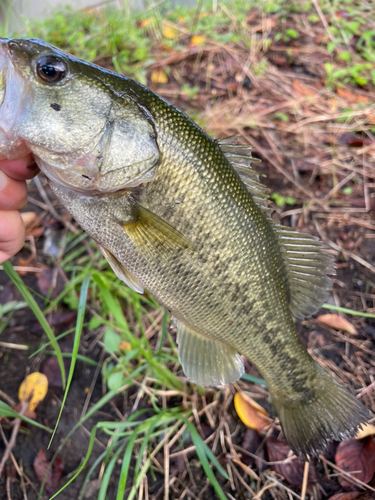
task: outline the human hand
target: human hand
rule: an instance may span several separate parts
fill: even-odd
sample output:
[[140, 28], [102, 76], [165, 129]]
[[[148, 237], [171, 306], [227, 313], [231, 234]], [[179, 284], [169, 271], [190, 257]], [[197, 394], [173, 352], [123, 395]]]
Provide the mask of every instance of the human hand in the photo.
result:
[[26, 205], [27, 199], [27, 192], [25, 180], [33, 177], [38, 174], [39, 170], [31, 154], [16, 160], [0, 160], [0, 263], [4, 262], [17, 253], [22, 247], [24, 243], [25, 233], [24, 225], [19, 211]]

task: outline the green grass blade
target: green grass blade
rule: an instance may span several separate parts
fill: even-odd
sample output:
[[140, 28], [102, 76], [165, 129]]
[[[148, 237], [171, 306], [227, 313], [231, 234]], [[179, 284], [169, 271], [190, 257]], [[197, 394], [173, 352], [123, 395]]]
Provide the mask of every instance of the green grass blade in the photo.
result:
[[81, 287], [77, 318], [75, 334], [70, 367], [68, 377], [67, 383], [63, 399], [58, 417], [55, 426], [54, 430], [49, 443], [47, 448], [49, 448], [52, 442], [59, 423], [69, 390], [73, 376], [78, 353], [84, 319], [86, 309], [86, 305], [88, 290], [91, 278], [91, 275], [87, 275], [84, 279]]
[[117, 493], [116, 500], [123, 500], [125, 492], [126, 484], [130, 466], [131, 459], [133, 454], [133, 450], [134, 444], [137, 434], [136, 430], [132, 435], [126, 448], [123, 458], [118, 487]]
[[[79, 422], [77, 422], [60, 444], [48, 466], [47, 472], [50, 470], [56, 457], [61, 451], [69, 439], [82, 424], [99, 410], [103, 406], [111, 400], [116, 394], [115, 392], [109, 391], [106, 395], [101, 398], [85, 415]], [[90, 439], [87, 452], [85, 457], [82, 463], [74, 474], [64, 486], [49, 499], [50, 500], [56, 497], [70, 484], [75, 480], [82, 471], [86, 465], [91, 455], [92, 450], [94, 445], [97, 430], [100, 425], [100, 423], [94, 426], [90, 434]], [[38, 500], [42, 497], [44, 486], [43, 482], [39, 491], [39, 495]]]
[[[83, 355], [77, 354], [76, 359], [77, 361], [81, 361], [91, 366], [96, 367], [98, 366], [98, 362], [95, 361]], [[71, 358], [73, 357], [73, 353], [64, 353], [63, 351], [62, 356], [64, 358]], [[46, 355], [55, 355], [54, 351], [44, 351], [45, 356]], [[33, 357], [33, 355], [29, 357]]]
[[253, 376], [245, 373], [245, 374], [242, 375], [241, 379], [244, 380], [255, 383], [259, 385], [267, 387], [266, 386], [266, 384], [264, 380]]
[[10, 407], [4, 402], [0, 400], [0, 417], [15, 418], [19, 418], [29, 424], [44, 430], [45, 431], [51, 434], [52, 430], [39, 423], [23, 415], [21, 415]]
[[61, 351], [52, 329], [51, 328], [41, 310], [29, 290], [23, 282], [19, 275], [18, 275], [9, 261], [3, 263], [3, 269], [26, 301], [41, 325], [49, 340], [55, 352], [61, 372], [63, 389], [66, 385], [66, 376]]
[[340, 312], [356, 316], [358, 316], [375, 319], [375, 315], [374, 314], [366, 313], [361, 312], [341, 307], [328, 304], [324, 304], [323, 303], [322, 308]]
[[220, 500], [228, 500], [224, 492], [220, 486], [210, 466], [208, 458], [210, 454], [211, 460], [213, 456], [215, 462], [215, 466], [221, 474], [224, 477], [229, 480], [228, 476], [224, 469], [220, 465], [217, 460], [202, 439], [195, 428], [190, 421], [186, 420], [186, 424], [192, 438], [192, 440], [195, 446], [197, 455], [200, 461], [206, 475], [210, 481], [219, 499]]
[[118, 458], [120, 454], [123, 450], [126, 444], [126, 442], [125, 441], [116, 451], [107, 466], [104, 474], [101, 481], [100, 489], [98, 497], [98, 500], [105, 500], [107, 491], [112, 474], [114, 468], [117, 462]]

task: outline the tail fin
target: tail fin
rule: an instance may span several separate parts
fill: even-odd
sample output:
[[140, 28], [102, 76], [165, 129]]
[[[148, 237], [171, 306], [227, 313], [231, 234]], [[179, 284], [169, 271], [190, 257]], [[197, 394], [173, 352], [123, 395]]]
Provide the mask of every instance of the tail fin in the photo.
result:
[[316, 457], [326, 449], [329, 440], [341, 441], [354, 436], [363, 423], [369, 420], [370, 414], [366, 408], [345, 389], [320, 368], [318, 373], [316, 386], [312, 392], [311, 397], [304, 400], [295, 400], [287, 402], [274, 398], [273, 402], [281, 423], [284, 435], [291, 449], [301, 458]]

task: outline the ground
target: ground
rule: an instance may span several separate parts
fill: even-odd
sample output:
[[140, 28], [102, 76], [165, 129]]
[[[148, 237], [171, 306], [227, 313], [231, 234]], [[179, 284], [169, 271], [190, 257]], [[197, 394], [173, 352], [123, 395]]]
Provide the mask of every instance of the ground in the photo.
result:
[[[253, 145], [253, 155], [263, 161], [254, 165], [272, 198], [273, 217], [288, 226], [319, 236], [337, 259], [337, 272], [326, 306], [313, 318], [296, 324], [309, 353], [368, 407], [375, 412], [373, 345], [375, 341], [375, 114], [373, 10], [369, 4], [309, 2], [301, 3], [297, 13], [291, 4], [282, 1], [245, 10], [237, 3], [200, 4], [196, 10], [183, 12], [148, 11], [138, 15], [100, 11], [60, 14], [37, 26], [26, 26], [26, 37], [37, 36], [92, 61], [141, 81], [194, 118], [213, 138], [237, 134], [239, 143]], [[44, 177], [29, 184], [28, 235], [25, 247], [11, 262], [39, 305], [39, 312], [59, 339], [67, 372], [72, 359], [77, 362], [62, 416], [44, 466], [57, 449], [59, 454], [43, 498], [48, 498], [70, 480], [88, 452], [84, 470], [61, 494], [59, 498], [111, 498], [167, 499], [330, 498], [341, 491], [341, 499], [374, 497], [374, 445], [372, 437], [332, 444], [324, 455], [311, 466], [308, 482], [303, 463], [288, 457], [289, 449], [283, 442], [277, 420], [258, 430], [246, 428], [237, 415], [232, 398], [238, 390], [245, 391], [274, 417], [260, 374], [247, 362], [247, 378], [230, 387], [204, 391], [187, 382], [176, 359], [175, 332], [166, 313], [147, 295], [139, 297], [116, 280], [98, 251], [52, 194]], [[34, 461], [47, 446], [65, 395], [55, 351], [48, 343], [47, 331], [24, 301], [30, 303], [24, 288], [17, 290], [7, 274], [0, 272], [0, 305], [12, 305], [0, 322], [0, 399], [13, 408], [18, 401], [18, 386], [29, 372], [43, 372], [49, 380], [49, 392], [31, 417], [45, 429], [22, 424], [0, 483], [0, 500], [37, 499], [44, 467]], [[12, 418], [2, 417], [0, 449], [3, 453], [12, 434]], [[74, 353], [74, 341], [81, 335], [78, 358]], [[80, 292], [88, 275], [92, 276], [86, 292]], [[336, 314], [330, 327], [324, 314]], [[345, 471], [361, 471], [350, 480]], [[71, 437], [67, 435], [78, 422], [82, 423]], [[83, 328], [77, 325], [84, 309]]]

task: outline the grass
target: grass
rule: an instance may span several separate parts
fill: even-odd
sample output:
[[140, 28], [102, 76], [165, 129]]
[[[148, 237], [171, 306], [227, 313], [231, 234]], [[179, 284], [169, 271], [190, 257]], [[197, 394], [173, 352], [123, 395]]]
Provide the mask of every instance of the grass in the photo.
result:
[[[189, 447], [196, 455], [201, 469], [210, 483], [217, 498], [227, 499], [228, 474], [205, 440], [200, 419], [209, 404], [216, 405], [223, 392], [202, 390], [186, 383], [179, 364], [173, 332], [169, 329], [169, 316], [152, 297], [135, 293], [116, 278], [96, 247], [79, 229], [76, 234], [67, 233], [64, 250], [54, 263], [70, 279], [56, 299], [40, 297], [29, 290], [8, 262], [3, 268], [20, 292], [24, 301], [14, 307], [29, 306], [43, 328], [44, 336], [39, 347], [31, 356], [56, 353], [65, 386], [64, 355], [71, 359], [60, 415], [69, 408], [69, 389], [77, 362], [96, 363], [78, 353], [80, 337], [88, 332], [94, 332], [102, 346], [105, 358], [97, 364], [106, 387], [105, 394], [88, 409], [59, 446], [56, 453], [60, 451], [75, 432], [98, 412], [115, 404], [117, 395], [130, 395], [125, 410], [112, 421], [101, 421], [92, 428], [87, 453], [82, 463], [63, 489], [85, 470], [86, 474], [80, 496], [83, 500], [85, 487], [95, 474], [100, 478], [99, 500], [107, 498], [115, 482], [115, 499], [134, 498], [147, 486], [147, 478], [163, 478], [165, 491], [169, 489], [168, 458], [170, 452], [178, 453]], [[165, 3], [141, 13], [124, 10], [62, 11], [51, 18], [36, 23], [26, 22], [22, 36], [41, 38], [82, 58], [105, 66], [127, 75], [143, 83], [149, 82], [150, 67], [157, 65], [159, 54], [185, 53], [194, 35], [203, 37], [201, 47], [214, 46], [225, 53], [234, 44], [243, 51], [260, 50], [262, 56], [254, 60], [253, 74], [261, 76], [267, 75], [270, 63], [265, 59], [270, 50], [285, 48], [289, 55], [303, 36], [302, 30], [293, 26], [291, 20], [296, 11], [306, 13], [310, 28], [323, 20], [327, 23], [321, 43], [330, 55], [330, 61], [325, 66], [325, 78], [328, 89], [335, 89], [347, 83], [363, 88], [372, 85], [374, 78], [374, 40], [366, 5], [345, 1], [321, 1], [317, 11], [315, 2], [305, 1], [299, 4], [282, 0], [268, 0], [252, 4], [255, 10], [261, 7], [267, 16], [277, 16], [277, 23], [261, 40], [251, 37], [247, 16], [252, 12], [244, 9], [242, 0], [234, 0], [229, 11], [225, 2], [217, 1], [217, 11], [212, 15], [212, 2], [199, 2], [196, 9], [179, 8], [173, 11], [166, 9]], [[47, 320], [48, 313], [67, 308], [78, 312], [76, 327], [56, 335]], [[186, 79], [180, 87], [192, 106], [203, 89]], [[274, 192], [273, 199], [278, 207], [293, 206], [299, 201], [293, 196]], [[374, 314], [326, 304], [326, 309], [373, 319]], [[73, 333], [73, 353], [62, 353], [58, 342]], [[99, 435], [105, 438], [105, 450], [93, 461], [93, 451]], [[280, 110], [275, 116], [282, 126], [291, 126], [291, 116]], [[264, 388], [265, 381], [246, 373], [242, 379]], [[3, 308], [0, 313], [7, 320], [0, 323], [0, 333], [10, 321], [12, 310]], [[0, 403], [0, 415], [12, 417], [15, 412], [7, 405]], [[226, 420], [224, 411], [219, 424]], [[29, 425], [42, 425], [30, 420]], [[338, 10], [346, 12], [338, 16]], [[230, 432], [224, 435], [230, 440]]]

